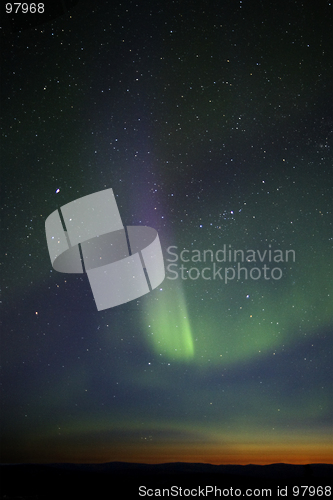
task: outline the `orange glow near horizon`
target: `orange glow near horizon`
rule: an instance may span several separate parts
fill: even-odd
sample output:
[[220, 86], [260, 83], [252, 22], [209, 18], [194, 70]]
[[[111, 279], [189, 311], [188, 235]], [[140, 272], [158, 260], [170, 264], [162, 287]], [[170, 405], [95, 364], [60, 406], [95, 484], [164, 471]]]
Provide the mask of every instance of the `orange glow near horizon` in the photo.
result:
[[[310, 443], [304, 444], [268, 443], [255, 446], [251, 444], [243, 446], [223, 447], [217, 445], [173, 444], [155, 445], [151, 443], [140, 446], [128, 444], [101, 447], [82, 443], [79, 447], [73, 448], [69, 446], [52, 447], [36, 446], [23, 450], [14, 452], [16, 456], [20, 456], [19, 463], [95, 463], [122, 462], [154, 464], [176, 462], [199, 463], [207, 463], [217, 465], [246, 465], [250, 464], [267, 465], [274, 463], [302, 464], [317, 463], [333, 463], [332, 445], [328, 442], [320, 444]], [[8, 463], [12, 460], [2, 457], [2, 463]]]
[[107, 454], [102, 454], [98, 451], [95, 463], [118, 461], [155, 464], [160, 463], [180, 462], [197, 463], [208, 463], [216, 465], [245, 465], [249, 464], [266, 465], [274, 463], [304, 464], [315, 463], [333, 463], [332, 449], [330, 446], [324, 447], [309, 446], [305, 445], [297, 448], [276, 445], [271, 447], [261, 446], [240, 450], [222, 450], [218, 447], [190, 447], [186, 448], [166, 446], [163, 448], [151, 449], [120, 449]]

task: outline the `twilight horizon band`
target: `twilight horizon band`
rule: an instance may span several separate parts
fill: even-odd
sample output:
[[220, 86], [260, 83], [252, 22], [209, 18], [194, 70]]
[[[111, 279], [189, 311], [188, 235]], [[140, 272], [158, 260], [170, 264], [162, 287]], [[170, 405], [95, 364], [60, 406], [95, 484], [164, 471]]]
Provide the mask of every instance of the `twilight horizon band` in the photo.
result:
[[46, 238], [52, 266], [56, 271], [64, 273], [87, 273], [98, 311], [116, 306], [135, 299], [147, 293], [157, 287], [165, 279], [165, 271], [162, 251], [157, 231], [151, 227], [143, 226], [123, 226], [112, 188], [108, 189], [75, 200], [61, 207], [60, 211], [56, 210], [45, 221]]

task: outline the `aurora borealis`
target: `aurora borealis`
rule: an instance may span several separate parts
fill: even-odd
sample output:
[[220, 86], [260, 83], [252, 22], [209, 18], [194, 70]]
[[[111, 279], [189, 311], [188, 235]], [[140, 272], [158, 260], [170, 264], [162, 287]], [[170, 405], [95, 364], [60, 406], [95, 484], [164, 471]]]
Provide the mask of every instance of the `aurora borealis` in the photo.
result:
[[[2, 34], [1, 133], [2, 184], [1, 207], [2, 290], [1, 367], [1, 462], [55, 463], [60, 462], [98, 463], [116, 461], [155, 463], [188, 461], [221, 464], [332, 463], [332, 328], [333, 324], [332, 235], [332, 3], [318, 1], [313, 7], [297, 2], [235, 1], [189, 2], [94, 2], [84, 0], [50, 22], [19, 31], [5, 27]], [[151, 226], [159, 232], [167, 276], [158, 288], [134, 301], [103, 311], [97, 311], [86, 275], [64, 274], [52, 270], [45, 237], [45, 220], [53, 211], [77, 198], [112, 187], [124, 225]]]

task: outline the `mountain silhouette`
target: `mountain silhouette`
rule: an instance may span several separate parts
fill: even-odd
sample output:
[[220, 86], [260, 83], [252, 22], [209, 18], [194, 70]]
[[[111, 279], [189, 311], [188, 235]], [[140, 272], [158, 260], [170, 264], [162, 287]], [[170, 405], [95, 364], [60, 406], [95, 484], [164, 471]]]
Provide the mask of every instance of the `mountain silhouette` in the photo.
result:
[[[249, 488], [258, 495], [261, 489], [260, 497], [279, 498], [292, 496], [293, 487], [303, 487], [302, 493], [307, 485], [317, 489], [329, 487], [333, 474], [333, 464], [317, 464], [295, 465], [282, 463], [267, 465], [217, 465], [201, 463], [174, 463], [148, 464], [117, 462], [100, 464], [74, 464], [70, 463], [38, 464], [4, 464], [0, 465], [1, 483], [1, 500], [24, 499], [36, 500], [49, 499], [59, 499], [64, 500], [92, 498], [112, 498], [117, 491], [122, 492], [121, 497], [136, 498], [146, 497], [157, 498], [163, 496], [200, 496], [224, 496], [228, 493], [237, 493], [237, 496], [245, 496], [245, 491]], [[306, 493], [302, 498], [309, 498]]]

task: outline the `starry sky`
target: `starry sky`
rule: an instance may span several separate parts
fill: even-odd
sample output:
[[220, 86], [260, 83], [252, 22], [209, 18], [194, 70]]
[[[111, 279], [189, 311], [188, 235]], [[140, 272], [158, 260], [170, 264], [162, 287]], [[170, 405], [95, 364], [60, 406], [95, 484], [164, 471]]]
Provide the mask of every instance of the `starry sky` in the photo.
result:
[[[60, 462], [95, 463], [118, 461], [157, 463], [179, 461], [225, 464], [311, 463], [332, 462], [332, 240], [332, 84], [333, 76], [332, 3], [265, 0], [102, 2], [83, 0], [52, 20], [22, 28], [5, 23], [2, 30], [1, 129], [1, 266], [2, 270], [1, 385], [1, 462]], [[59, 273], [52, 269], [45, 236], [45, 220], [53, 211], [78, 198], [112, 187], [124, 225], [146, 225], [157, 229], [165, 260], [166, 278], [154, 291], [128, 303], [98, 312], [86, 275]], [[234, 260], [234, 250], [253, 251], [252, 259], [241, 261], [241, 251]], [[244, 269], [238, 277], [238, 262]]]

